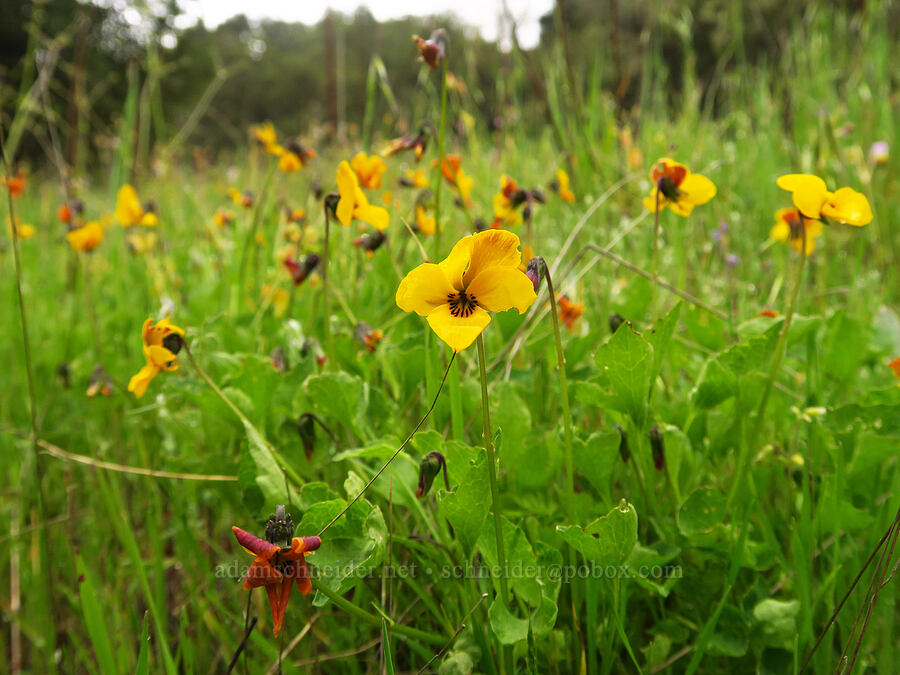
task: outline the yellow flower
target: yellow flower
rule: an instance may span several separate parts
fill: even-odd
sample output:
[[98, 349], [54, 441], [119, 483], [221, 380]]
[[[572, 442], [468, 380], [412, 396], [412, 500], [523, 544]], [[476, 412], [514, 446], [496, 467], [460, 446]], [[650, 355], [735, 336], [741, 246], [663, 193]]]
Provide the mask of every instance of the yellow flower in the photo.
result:
[[114, 215], [117, 221], [124, 227], [129, 227], [134, 225], [151, 226], [156, 226], [158, 223], [158, 218], [152, 210], [145, 210], [142, 206], [135, 190], [130, 184], [125, 184], [119, 189], [117, 197], [117, 202]]
[[434, 216], [428, 216], [424, 207], [420, 204], [416, 206], [416, 227], [419, 233], [425, 235], [434, 235], [436, 230], [436, 220]]
[[668, 158], [661, 158], [654, 165], [650, 173], [650, 177], [654, 185], [649, 197], [644, 198], [643, 202], [646, 208], [652, 212], [657, 211], [657, 201], [660, 212], [667, 206], [676, 214], [686, 217], [692, 212], [694, 206], [706, 203], [716, 195], [716, 187], [708, 178], [699, 174], [692, 174], [687, 167]]
[[[15, 219], [15, 230], [17, 238], [21, 240], [30, 238], [35, 235], [36, 230], [32, 225], [21, 223], [17, 216]], [[13, 221], [7, 216], [8, 231], [11, 237], [13, 234]]]
[[300, 157], [292, 152], [286, 151], [280, 155], [278, 166], [279, 170], [286, 173], [291, 173], [299, 171], [302, 167], [302, 162]]
[[213, 218], [214, 222], [218, 227], [223, 228], [234, 220], [235, 215], [232, 211], [219, 209], [215, 213]]
[[499, 192], [494, 195], [493, 202], [494, 220], [493, 227], [498, 228], [504, 225], [509, 226], [522, 225], [523, 219], [518, 207], [526, 200], [520, 199], [518, 186], [514, 180], [503, 174], [501, 179]]
[[262, 145], [267, 153], [275, 155], [280, 155], [283, 150], [277, 142], [277, 136], [272, 123], [267, 122], [260, 126], [256, 126], [250, 127], [256, 141]]
[[456, 352], [466, 349], [481, 333], [491, 321], [488, 311], [504, 311], [514, 307], [523, 314], [536, 298], [532, 282], [518, 268], [520, 263], [519, 238], [511, 232], [500, 230], [490, 230], [465, 237], [455, 245], [446, 259], [439, 264], [425, 263], [410, 271], [401, 282], [396, 294], [396, 302], [401, 309], [427, 317], [428, 323], [438, 336]]
[[785, 243], [789, 243], [800, 253], [803, 246], [804, 228], [805, 228], [806, 247], [805, 255], [809, 255], [816, 249], [815, 239], [821, 235], [823, 230], [821, 221], [803, 217], [797, 208], [783, 208], [774, 213], [776, 222], [770, 232], [770, 238]]
[[83, 251], [87, 252], [95, 250], [103, 240], [105, 233], [103, 227], [96, 221], [91, 221], [83, 226], [68, 233], [67, 238], [72, 248], [77, 251]]
[[422, 188], [427, 188], [429, 185], [429, 181], [423, 169], [419, 169], [415, 170], [409, 169], [399, 181], [401, 185], [405, 187]]
[[[470, 196], [474, 182], [472, 178], [467, 175], [461, 167], [461, 157], [458, 155], [445, 155], [441, 164], [441, 170], [442, 174], [449, 183], [457, 188], [464, 207], [468, 209], [471, 205], [471, 200]], [[438, 166], [438, 160], [436, 159], [432, 162], [432, 166]]]
[[338, 219], [344, 226], [348, 226], [353, 218], [370, 224], [378, 230], [383, 230], [388, 227], [390, 220], [389, 212], [382, 207], [370, 205], [365, 195], [359, 187], [357, 177], [347, 161], [342, 161], [338, 167], [337, 180], [340, 198], [336, 208], [336, 215]]
[[393, 202], [394, 196], [392, 191], [389, 190], [382, 193], [382, 200], [383, 204], [387, 207], [391, 206]]
[[156, 233], [149, 233], [147, 234], [134, 234], [127, 237], [126, 241], [132, 254], [136, 255], [150, 251], [155, 247], [157, 240]]
[[808, 174], [790, 174], [779, 177], [776, 182], [779, 187], [792, 193], [793, 203], [806, 218], [815, 219], [825, 218], [850, 225], [859, 226], [867, 225], [873, 217], [869, 203], [864, 195], [848, 187], [842, 188], [833, 193], [828, 191], [825, 182], [817, 176]]
[[556, 176], [557, 192], [562, 199], [570, 203], [574, 203], [575, 199], [575, 195], [570, 188], [570, 180], [568, 174], [562, 169], [557, 169]]
[[367, 156], [364, 152], [360, 152], [351, 159], [350, 165], [363, 187], [370, 189], [380, 189], [382, 182], [382, 175], [386, 171], [387, 167], [384, 161], [377, 155]]
[[155, 325], [153, 319], [147, 319], [144, 323], [142, 331], [143, 351], [147, 363], [140, 371], [131, 378], [127, 391], [134, 392], [137, 399], [143, 396], [150, 382], [161, 370], [172, 371], [177, 370], [176, 356], [183, 344], [184, 330], [172, 324], [170, 319], [164, 319]]
[[900, 356], [892, 361], [888, 364], [891, 369], [896, 377], [900, 379]]

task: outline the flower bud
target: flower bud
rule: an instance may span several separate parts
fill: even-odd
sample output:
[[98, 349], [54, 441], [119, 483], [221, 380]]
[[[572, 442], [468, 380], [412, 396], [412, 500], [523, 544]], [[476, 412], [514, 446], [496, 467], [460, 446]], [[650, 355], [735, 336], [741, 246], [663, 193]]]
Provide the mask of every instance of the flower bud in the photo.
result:
[[336, 218], [336, 209], [340, 199], [340, 195], [337, 193], [328, 193], [324, 199], [324, 208], [327, 214]]
[[544, 276], [546, 267], [543, 258], [539, 256], [535, 256], [530, 259], [527, 264], [525, 273], [528, 278], [532, 281], [535, 293], [539, 292], [538, 291]]
[[658, 425], [654, 425], [650, 430], [649, 437], [654, 465], [657, 471], [662, 471], [665, 466], [665, 460], [663, 436]]
[[286, 513], [284, 505], [277, 505], [275, 514], [271, 514], [265, 528], [265, 532], [266, 540], [273, 544], [283, 542], [289, 547], [295, 528], [291, 514]]
[[420, 465], [418, 484], [416, 492], [416, 498], [421, 499], [429, 492], [436, 476], [443, 470], [444, 480], [447, 491], [450, 490], [445, 459], [443, 455], [435, 450], [427, 454], [423, 459]]
[[620, 435], [619, 453], [622, 460], [625, 464], [629, 461], [631, 454], [626, 432], [621, 425], [616, 424], [615, 427]]
[[297, 431], [301, 439], [307, 460], [311, 460], [315, 447], [315, 419], [313, 415], [309, 413], [304, 413], [296, 422]]

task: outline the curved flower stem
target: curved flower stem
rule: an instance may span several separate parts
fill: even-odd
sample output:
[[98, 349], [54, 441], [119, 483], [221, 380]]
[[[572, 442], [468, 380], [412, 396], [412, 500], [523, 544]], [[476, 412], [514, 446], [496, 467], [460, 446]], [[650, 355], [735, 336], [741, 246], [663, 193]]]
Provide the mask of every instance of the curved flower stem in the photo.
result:
[[327, 204], [324, 209], [325, 219], [325, 235], [321, 269], [322, 289], [323, 327], [325, 345], [326, 353], [328, 357], [327, 366], [330, 366], [333, 359], [333, 348], [330, 327], [329, 298], [329, 290], [327, 273], [327, 269], [329, 260], [330, 232], [330, 212]]
[[345, 513], [356, 503], [406, 446], [412, 439], [415, 434], [421, 427], [435, 407], [441, 391], [456, 357], [455, 351], [449, 362], [432, 401], [431, 405], [407, 437], [375, 474], [353, 499], [319, 532], [317, 536], [321, 536], [327, 530]]
[[653, 248], [652, 275], [653, 285], [652, 298], [653, 320], [654, 326], [658, 320], [658, 289], [659, 285], [658, 266], [658, 250], [659, 228], [660, 194], [659, 188], [657, 186], [656, 201], [656, 207], [654, 215]]
[[793, 286], [786, 310], [784, 321], [781, 328], [770, 368], [766, 378], [765, 387], [756, 411], [755, 422], [746, 443], [742, 449], [739, 457], [737, 469], [727, 502], [727, 507], [731, 506], [735, 497], [743, 482], [750, 456], [757, 443], [771, 393], [785, 354], [788, 335], [800, 290], [807, 256], [806, 250], [807, 242], [805, 224], [806, 218], [800, 213], [801, 228], [801, 241], [800, 258], [796, 268]]
[[258, 230], [264, 203], [266, 199], [271, 182], [277, 167], [277, 163], [273, 163], [265, 177], [257, 200], [254, 206], [251, 218], [251, 225], [246, 237], [239, 262], [238, 279], [238, 291], [232, 304], [232, 311], [237, 312], [240, 307], [242, 297], [246, 292], [245, 284], [249, 253], [251, 248], [256, 247], [255, 236]]
[[[301, 486], [305, 483], [282, 455], [266, 440], [264, 436], [246, 416], [224, 393], [216, 384], [199, 364], [193, 354], [188, 343], [183, 340], [183, 348], [193, 366], [201, 378], [238, 418], [243, 424], [246, 430], [255, 433], [258, 438], [263, 440], [268, 451], [276, 462], [281, 468], [285, 478], [289, 478], [296, 485]], [[290, 497], [290, 491], [287, 496]]]
[[443, 179], [443, 166], [445, 143], [446, 111], [447, 105], [447, 90], [446, 83], [448, 68], [448, 56], [445, 56], [442, 62], [441, 87], [441, 110], [438, 137], [438, 162], [437, 183], [435, 187], [435, 223], [434, 246], [434, 260], [440, 260], [441, 256], [440, 240], [441, 236], [441, 195]]
[[550, 304], [550, 312], [552, 319], [557, 356], [557, 368], [559, 380], [565, 439], [565, 457], [567, 508], [571, 523], [575, 524], [575, 497], [574, 474], [573, 445], [573, 435], [567, 386], [566, 363], [563, 349], [554, 287], [548, 268], [544, 264], [544, 273], [547, 284]]
[[501, 597], [505, 607], [509, 609], [509, 596], [506, 576], [507, 572], [507, 564], [502, 533], [502, 517], [497, 480], [496, 460], [493, 442], [493, 435], [490, 418], [489, 402], [487, 386], [486, 363], [482, 334], [477, 337], [477, 344], [482, 394], [483, 433], [485, 448], [487, 454], [494, 521], [498, 560], [501, 571], [499, 581], [501, 592]]

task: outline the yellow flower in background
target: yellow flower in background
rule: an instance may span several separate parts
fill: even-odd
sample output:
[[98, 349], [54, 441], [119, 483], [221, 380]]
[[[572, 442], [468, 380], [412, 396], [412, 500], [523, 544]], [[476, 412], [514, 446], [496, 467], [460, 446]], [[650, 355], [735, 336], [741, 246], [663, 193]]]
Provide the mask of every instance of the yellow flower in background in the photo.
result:
[[382, 182], [382, 176], [387, 168], [385, 162], [377, 155], [367, 156], [364, 152], [360, 152], [351, 159], [350, 165], [357, 177], [360, 184], [367, 189], [380, 189]]
[[283, 148], [277, 143], [277, 135], [272, 123], [268, 122], [261, 125], [251, 127], [251, 132], [258, 143], [263, 146], [266, 152], [278, 156], [283, 152]]
[[466, 349], [481, 333], [491, 321], [489, 311], [504, 311], [514, 307], [523, 314], [536, 298], [532, 282], [520, 269], [519, 238], [511, 232], [500, 230], [490, 230], [464, 237], [455, 245], [446, 259], [439, 264], [425, 263], [410, 271], [401, 282], [396, 294], [397, 305], [403, 310], [424, 316], [437, 335], [456, 352]]
[[574, 203], [575, 199], [575, 195], [570, 188], [570, 179], [567, 173], [562, 169], [558, 169], [556, 173], [557, 192], [562, 199], [570, 203]]
[[98, 221], [90, 221], [82, 227], [73, 230], [67, 234], [67, 238], [72, 248], [77, 251], [82, 251], [89, 252], [94, 250], [102, 243], [105, 233], [103, 228]]
[[337, 171], [337, 182], [339, 190], [340, 198], [336, 208], [336, 215], [338, 219], [344, 226], [348, 226], [353, 219], [360, 220], [369, 224], [379, 230], [383, 230], [388, 227], [390, 220], [389, 212], [382, 207], [370, 205], [365, 195], [359, 187], [357, 176], [347, 161], [341, 161]]
[[148, 319], [144, 322], [142, 330], [143, 351], [147, 364], [136, 374], [131, 379], [128, 386], [128, 392], [134, 392], [137, 398], [142, 397], [152, 379], [162, 371], [173, 371], [177, 369], [176, 357], [183, 344], [183, 337], [186, 331], [171, 323], [170, 319], [164, 319], [155, 325], [153, 319]]
[[134, 188], [129, 184], [125, 184], [118, 190], [117, 201], [114, 214], [116, 219], [122, 226], [127, 227], [136, 225], [149, 226], [156, 226], [158, 223], [158, 216], [151, 210], [146, 210], [141, 204]]
[[303, 165], [300, 157], [292, 152], [285, 151], [279, 156], [278, 169], [285, 173], [291, 173], [299, 171]]
[[235, 215], [233, 211], [218, 209], [213, 218], [214, 222], [218, 227], [222, 228], [234, 221]]
[[393, 192], [388, 190], [382, 193], [382, 201], [385, 206], [388, 207], [392, 205], [394, 197]]
[[805, 254], [809, 255], [816, 249], [815, 238], [821, 236], [823, 230], [821, 221], [803, 217], [797, 208], [785, 208], [778, 210], [775, 214], [776, 224], [771, 228], [770, 237], [775, 240], [784, 243], [790, 243], [799, 253], [803, 247], [804, 229], [806, 241]]
[[683, 165], [668, 158], [661, 158], [654, 165], [650, 173], [650, 177], [654, 185], [649, 197], [645, 197], [643, 201], [646, 208], [652, 212], [657, 212], [657, 202], [660, 212], [667, 206], [675, 213], [685, 217], [689, 216], [695, 206], [705, 204], [716, 195], [716, 187], [711, 180], [702, 175], [693, 173]]
[[127, 237], [126, 242], [132, 254], [137, 255], [150, 251], [156, 246], [157, 241], [157, 237], [155, 233], [148, 233], [146, 234], [134, 234]]
[[503, 174], [501, 178], [499, 191], [493, 197], [494, 222], [492, 227], [497, 228], [504, 226], [512, 226], [521, 225], [523, 221], [522, 215], [518, 208], [525, 201], [519, 199], [519, 188], [514, 180]]
[[793, 203], [806, 218], [813, 219], [823, 218], [850, 225], [859, 226], [867, 225], [873, 217], [869, 203], [864, 195], [848, 187], [842, 188], [833, 193], [828, 191], [825, 182], [820, 177], [809, 174], [788, 174], [778, 178], [776, 182], [779, 187], [792, 193]]
[[400, 179], [399, 183], [404, 187], [423, 188], [427, 188], [429, 185], [429, 181], [423, 169], [419, 169], [415, 170], [409, 169], [405, 173]]
[[7, 217], [8, 231], [11, 237], [14, 231], [13, 222], [15, 222], [15, 231], [17, 239], [24, 240], [32, 237], [36, 232], [35, 228], [31, 225], [22, 223], [17, 216], [14, 221]]
[[[458, 190], [462, 203], [465, 208], [469, 208], [472, 202], [470, 196], [474, 183], [473, 179], [466, 174], [461, 166], [461, 157], [458, 155], [445, 155], [441, 164], [441, 173], [448, 182]], [[438, 166], [438, 160], [436, 159], [432, 162], [432, 166]]]
[[436, 220], [434, 216], [429, 216], [423, 206], [420, 204], [416, 206], [416, 227], [419, 233], [426, 235], [434, 235], [436, 230]]
[[254, 202], [254, 194], [248, 190], [241, 192], [237, 187], [230, 187], [227, 191], [228, 196], [236, 206], [241, 206], [248, 209], [252, 207]]

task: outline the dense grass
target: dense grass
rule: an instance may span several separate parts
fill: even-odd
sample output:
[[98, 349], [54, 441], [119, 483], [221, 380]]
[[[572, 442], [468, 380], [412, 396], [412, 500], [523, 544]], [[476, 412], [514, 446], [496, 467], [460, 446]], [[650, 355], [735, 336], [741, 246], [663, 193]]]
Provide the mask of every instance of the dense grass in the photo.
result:
[[[255, 591], [249, 610], [259, 621], [244, 650], [248, 672], [265, 672], [289, 643], [284, 672], [418, 671], [447, 643], [449, 651], [431, 665], [442, 672], [574, 672], [583, 658], [587, 672], [796, 672], [900, 507], [900, 389], [887, 364], [899, 355], [897, 158], [875, 167], [866, 158], [872, 141], [895, 141], [898, 90], [889, 76], [890, 36], [879, 8], [851, 19], [837, 10], [809, 10], [783, 63], [728, 68], [703, 98], [688, 75], [685, 100], [669, 101], [661, 56], [649, 51], [640, 110], [617, 112], [610, 96], [587, 87], [580, 121], [566, 90], [562, 60], [545, 64], [556, 128], [447, 136], [475, 183], [472, 215], [486, 219], [502, 173], [548, 194], [517, 234], [555, 269], [556, 290], [585, 305], [585, 313], [563, 337], [574, 436], [575, 516], [568, 509], [564, 432], [554, 339], [545, 286], [530, 314], [498, 313], [484, 335], [492, 418], [497, 437], [507, 558], [541, 570], [512, 573], [512, 618], [504, 613], [491, 578], [456, 578], [454, 568], [497, 561], [482, 435], [481, 388], [475, 346], [458, 354], [433, 414], [362, 500], [329, 530], [309, 563], [327, 573], [316, 593], [291, 598], [282, 639], [273, 639], [264, 593]], [[55, 211], [64, 198], [52, 163], [34, 169], [14, 212], [37, 233], [21, 243], [21, 274], [17, 276], [9, 237], [0, 251], [4, 289], [0, 413], [5, 535], [2, 661], [30, 672], [133, 672], [148, 658], [150, 672], [223, 672], [244, 635], [247, 596], [238, 579], [249, 558], [232, 537], [232, 524], [261, 535], [266, 516], [287, 498], [300, 535], [314, 535], [374, 474], [428, 409], [451, 353], [420, 317], [400, 312], [393, 299], [400, 279], [423, 258], [402, 220], [413, 222], [416, 192], [395, 186], [410, 156], [389, 158], [384, 187], [394, 193], [388, 244], [369, 258], [352, 245], [358, 231], [331, 224], [330, 315], [323, 318], [322, 283], [315, 275], [296, 289], [275, 258], [286, 240], [283, 204], [308, 208], [300, 252], [323, 251], [325, 218], [311, 184], [334, 190], [336, 164], [359, 147], [319, 147], [319, 157], [299, 174], [271, 173], [273, 159], [256, 147], [202, 171], [172, 159], [136, 186], [160, 213], [156, 248], [132, 254], [126, 240], [138, 230], [109, 225], [103, 245], [89, 256], [71, 252]], [[767, 240], [775, 210], [791, 203], [774, 179], [790, 172], [817, 172], [831, 187], [848, 185], [868, 195], [876, 219], [865, 228], [829, 225], [805, 268], [785, 356], [763, 418], [757, 416], [799, 258], [793, 249]], [[652, 325], [652, 283], [586, 246], [600, 246], [644, 270], [651, 269], [653, 218], [642, 205], [653, 160], [671, 156], [713, 179], [719, 194], [686, 219], [662, 212], [659, 276], [723, 315], [661, 290], [661, 320]], [[200, 377], [183, 352], [178, 372], [160, 374], [138, 401], [124, 387], [142, 364], [140, 324], [168, 306], [201, 366], [288, 463], [292, 479], [283, 478], [266, 447]], [[897, 586], [885, 584], [862, 637], [855, 669], [893, 673], [896, 658]], [[866, 610], [870, 566], [816, 653], [809, 672], [835, 671], [845, 645], [855, 651], [854, 619]], [[88, 219], [111, 212], [128, 163], [121, 155], [114, 167], [76, 182]], [[472, 226], [443, 186], [440, 251], [424, 236], [426, 253], [438, 260]], [[439, 478], [424, 501], [414, 499], [419, 460], [434, 449], [447, 457], [451, 494]], [[25, 299], [38, 443], [32, 445], [28, 380], [16, 285]], [[316, 427], [315, 451], [308, 460], [293, 421], [313, 412], [333, 436]], [[570, 172], [577, 202], [566, 204], [545, 187], [559, 167]], [[588, 579], [558, 580], [546, 574], [567, 562], [604, 570]], [[372, 354], [353, 335], [358, 320], [385, 332]], [[111, 396], [84, 393], [98, 363], [111, 378]], [[231, 185], [257, 193], [254, 208], [235, 207], [224, 193]], [[666, 466], [656, 470], [648, 434], [655, 425], [662, 433]], [[629, 126], [644, 159], [630, 167], [620, 129]], [[290, 292], [289, 310], [278, 316], [265, 288]], [[327, 350], [323, 321], [328, 321], [334, 342], [323, 367], [308, 337]], [[233, 224], [219, 229], [211, 220], [219, 207], [236, 211]], [[234, 480], [139, 475], [126, 467]], [[289, 369], [279, 373], [268, 360], [274, 349], [283, 349]], [[622, 462], [618, 424], [626, 430], [632, 458]], [[422, 163], [435, 184], [433, 141]], [[611, 314], [630, 320], [611, 337]], [[450, 120], [467, 104], [451, 95]], [[436, 95], [420, 103], [437, 119]], [[642, 564], [665, 573], [638, 578]], [[348, 564], [368, 573], [346, 577]]]

